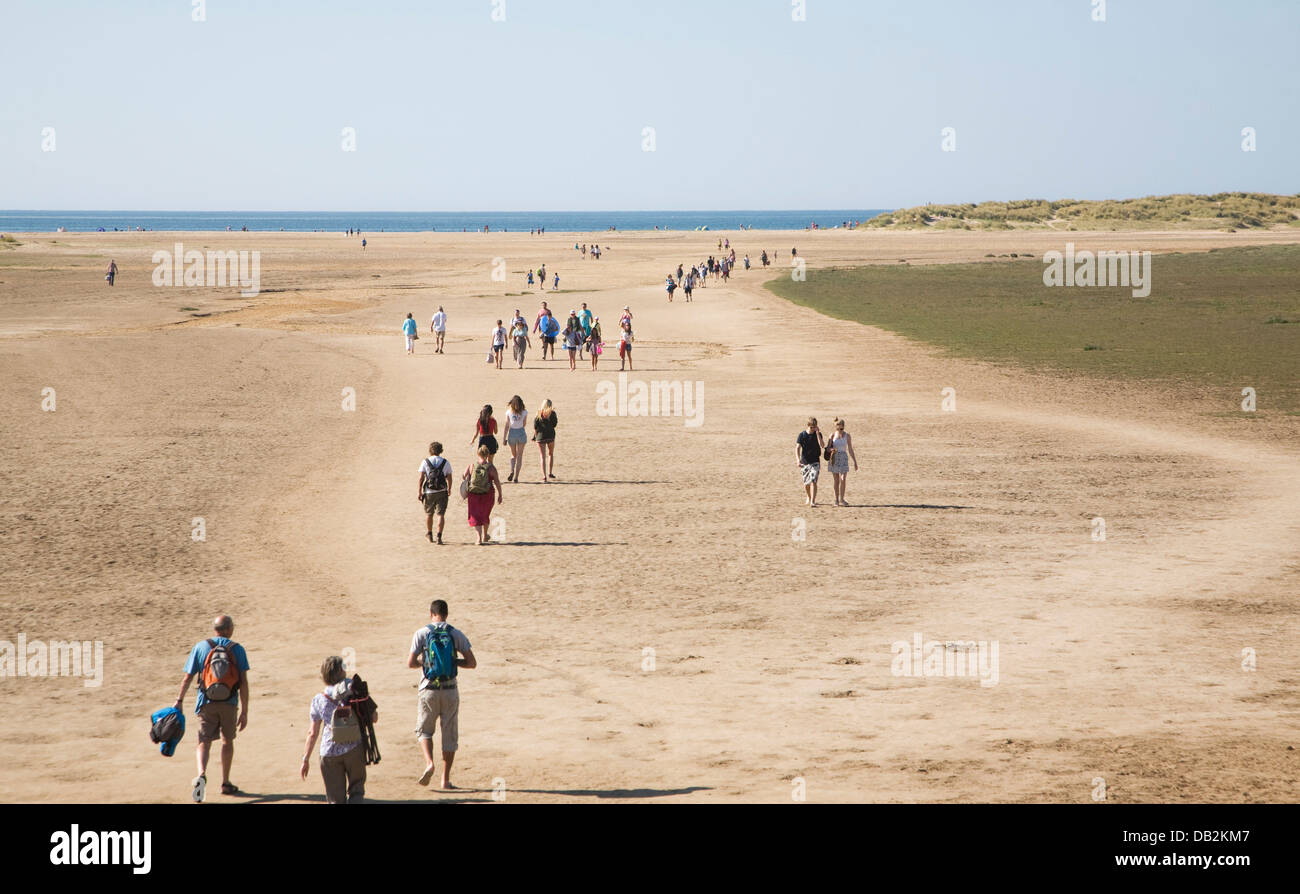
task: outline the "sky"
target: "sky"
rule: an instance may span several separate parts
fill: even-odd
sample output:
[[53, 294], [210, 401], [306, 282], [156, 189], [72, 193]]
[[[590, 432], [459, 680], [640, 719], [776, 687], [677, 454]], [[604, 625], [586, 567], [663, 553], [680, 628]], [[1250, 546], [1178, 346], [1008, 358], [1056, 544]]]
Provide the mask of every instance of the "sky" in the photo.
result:
[[[0, 208], [45, 210], [494, 211], [876, 208], [1016, 198], [1120, 198], [1177, 192], [1257, 191], [1290, 194], [1300, 191], [1300, 0], [1104, 0], [1104, 21], [1095, 20], [1101, 0], [270, 0], [205, 0], [169, 0], [0, 0], [5, 96], [0, 112]], [[1245, 127], [1255, 128], [1255, 151], [1242, 151]], [[344, 128], [354, 128], [355, 150], [345, 148]]]

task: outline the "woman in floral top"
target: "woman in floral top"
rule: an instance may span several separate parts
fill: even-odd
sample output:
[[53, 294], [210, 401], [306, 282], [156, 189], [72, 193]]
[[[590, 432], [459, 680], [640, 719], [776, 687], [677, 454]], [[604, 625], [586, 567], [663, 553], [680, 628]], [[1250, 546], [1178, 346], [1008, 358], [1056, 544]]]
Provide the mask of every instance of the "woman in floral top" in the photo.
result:
[[[313, 697], [309, 713], [311, 723], [300, 770], [302, 779], [307, 779], [311, 752], [320, 736], [319, 767], [325, 786], [327, 803], [359, 803], [364, 797], [366, 774], [366, 751], [361, 746], [360, 732], [354, 717], [351, 724], [344, 722], [336, 723], [336, 714], [347, 698], [346, 685], [348, 681], [343, 659], [332, 655], [321, 664], [321, 677], [327, 688]], [[349, 742], [336, 741], [336, 730], [340, 738], [353, 739]]]

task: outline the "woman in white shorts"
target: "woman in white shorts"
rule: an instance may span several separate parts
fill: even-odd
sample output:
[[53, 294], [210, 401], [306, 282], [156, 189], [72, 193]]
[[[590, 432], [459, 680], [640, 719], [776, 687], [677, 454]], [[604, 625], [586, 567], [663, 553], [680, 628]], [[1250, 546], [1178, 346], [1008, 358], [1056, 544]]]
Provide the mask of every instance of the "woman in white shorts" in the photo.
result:
[[523, 453], [528, 440], [526, 427], [528, 416], [524, 403], [519, 395], [514, 395], [509, 402], [507, 412], [507, 423], [506, 442], [511, 454], [511, 466], [508, 481], [518, 483], [518, 475], [522, 472], [523, 460]]

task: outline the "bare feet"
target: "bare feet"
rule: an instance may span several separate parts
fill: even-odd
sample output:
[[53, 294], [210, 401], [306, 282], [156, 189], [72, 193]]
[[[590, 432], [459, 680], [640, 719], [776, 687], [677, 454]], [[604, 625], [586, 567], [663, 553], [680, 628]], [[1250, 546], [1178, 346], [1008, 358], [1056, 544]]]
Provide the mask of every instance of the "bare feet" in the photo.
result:
[[430, 764], [418, 780], [418, 784], [422, 786], [428, 786], [436, 770], [434, 765]]

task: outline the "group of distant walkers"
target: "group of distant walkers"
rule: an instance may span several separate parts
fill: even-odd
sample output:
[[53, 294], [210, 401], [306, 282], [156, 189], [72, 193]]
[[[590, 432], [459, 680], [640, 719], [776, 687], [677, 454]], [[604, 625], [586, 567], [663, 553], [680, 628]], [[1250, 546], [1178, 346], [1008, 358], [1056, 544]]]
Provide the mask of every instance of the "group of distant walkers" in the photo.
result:
[[[468, 525], [476, 530], [477, 546], [492, 543], [488, 529], [493, 506], [503, 503], [504, 491], [495, 463], [495, 456], [499, 452], [498, 425], [492, 405], [484, 405], [478, 416], [471, 441], [475, 448], [475, 458], [461, 476], [460, 495], [466, 501]], [[452, 464], [443, 455], [443, 443], [435, 441], [429, 444], [428, 454], [419, 465], [418, 496], [426, 515], [426, 537], [432, 543], [442, 546], [446, 514], [454, 476]], [[513, 395], [507, 406], [505, 440], [511, 456], [507, 482], [520, 483], [523, 472], [529, 415], [521, 396]], [[558, 415], [551, 401], [547, 399], [532, 420], [532, 440], [539, 446], [542, 484], [555, 480], [554, 453]]]
[[[328, 656], [319, 667], [322, 689], [313, 695], [308, 709], [309, 726], [299, 772], [304, 781], [309, 774], [312, 752], [316, 750], [327, 803], [357, 803], [364, 799], [368, 765], [378, 764], [380, 758], [373, 728], [379, 714], [365, 681], [349, 671], [342, 656]], [[194, 713], [198, 723], [196, 758], [198, 774], [190, 787], [194, 802], [206, 801], [208, 764], [212, 742], [221, 739], [221, 795], [246, 796], [231, 780], [235, 738], [247, 727], [250, 696], [248, 655], [243, 645], [232, 640], [235, 621], [224, 613], [213, 621], [213, 636], [198, 642], [190, 652], [174, 711], [180, 712], [191, 682], [198, 681]], [[444, 599], [431, 602], [428, 623], [416, 630], [407, 654], [407, 667], [422, 670], [418, 690], [415, 732], [425, 764], [417, 783], [427, 787], [438, 768], [433, 755], [432, 737], [440, 727], [442, 760], [441, 788], [453, 789], [450, 773], [458, 746], [458, 670], [478, 666], [467, 636], [446, 622], [450, 611]]]

